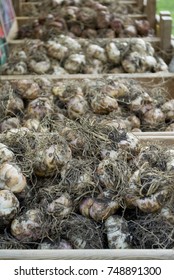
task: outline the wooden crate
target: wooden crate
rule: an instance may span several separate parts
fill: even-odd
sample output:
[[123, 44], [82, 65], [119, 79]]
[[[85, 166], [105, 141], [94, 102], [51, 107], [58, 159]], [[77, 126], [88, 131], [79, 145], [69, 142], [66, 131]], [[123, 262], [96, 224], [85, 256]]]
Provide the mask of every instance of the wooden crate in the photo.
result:
[[[159, 50], [160, 48], [163, 52], [167, 52], [170, 50], [171, 52], [171, 44], [172, 46], [171, 40], [172, 20], [171, 16], [161, 16], [159, 21], [157, 22], [156, 35], [153, 37], [142, 37], [143, 40], [148, 41], [153, 44], [157, 44], [158, 48]], [[26, 24], [30, 24], [35, 18], [23, 17], [16, 17], [18, 28], [14, 30], [13, 35], [12, 33], [8, 41], [10, 45], [11, 44], [18, 43], [22, 43], [22, 40], [17, 40], [16, 38], [20, 27]], [[128, 38], [126, 38], [115, 38], [115, 40], [124, 40]], [[141, 18], [143, 18], [142, 15]], [[164, 31], [167, 30], [167, 32]], [[160, 31], [161, 29], [161, 33]]]
[[[127, 249], [117, 250], [113, 249], [113, 250], [108, 249], [88, 250], [79, 250], [75, 249], [73, 250], [0, 250], [0, 259], [3, 260], [21, 260], [19, 259], [26, 260], [43, 260], [47, 259], [52, 260], [82, 260], [86, 259], [107, 260], [138, 260], [136, 259], [143, 260], [174, 260], [174, 249], [156, 249], [158, 250], [150, 249], [145, 250], [141, 249]], [[174, 133], [143, 133], [139, 134], [139, 135], [135, 133], [142, 143], [147, 146], [149, 144], [153, 143], [157, 143], [161, 145], [170, 146], [174, 149]]]
[[[171, 36], [168, 36], [168, 39], [166, 36], [161, 37], [163, 38], [157, 37], [143, 37], [143, 39], [145, 42], [149, 42], [153, 47], [155, 50], [157, 55], [162, 58], [168, 64], [169, 64], [173, 56], [173, 52]], [[130, 41], [136, 38], [116, 38], [112, 39], [106, 38], [98, 38], [89, 40], [89, 39], [78, 38], [76, 39], [80, 42], [90, 41], [93, 43], [95, 43], [95, 41], [101, 43], [103, 42], [104, 44], [108, 42], [119, 42], [117, 43], [126, 42], [132, 42]], [[10, 40], [8, 41], [9, 47], [9, 54], [14, 48], [18, 48], [18, 50], [22, 49], [22, 45], [25, 43], [25, 39], [20, 39], [22, 40]], [[81, 75], [84, 77], [85, 73]], [[165, 21], [167, 25], [168, 20], [167, 18], [167, 22]], [[165, 35], [165, 33], [161, 33], [163, 34]], [[170, 35], [169, 32], [168, 35]], [[35, 41], [35, 40], [36, 39], [32, 40]], [[69, 78], [69, 73], [68, 76]], [[116, 74], [119, 75], [121, 74]]]
[[85, 260], [83, 259], [90, 260], [146, 260], [174, 260], [174, 249], [162, 250], [163, 249], [155, 250], [143, 250], [139, 249], [129, 250], [128, 249], [122, 250], [111, 250], [105, 249], [107, 250], [0, 250], [0, 260], [49, 260]]
[[[128, 15], [130, 18], [135, 19], [147, 19], [150, 23], [151, 27], [155, 30], [155, 35], [154, 40], [158, 39], [159, 43], [159, 47], [163, 53], [168, 53], [166, 52], [171, 51], [171, 44], [172, 22], [172, 18], [170, 14], [170, 12], [162, 12], [160, 13], [160, 17], [156, 17], [156, 0], [134, 0], [136, 1], [128, 0], [124, 0], [122, 1], [120, 0], [121, 3], [128, 3], [133, 5], [137, 5], [139, 7], [143, 6], [143, 13], [141, 14], [136, 14]], [[20, 27], [25, 24], [28, 24], [33, 21], [37, 17], [32, 17], [20, 16], [22, 17], [17, 17], [17, 21], [18, 27]], [[41, 2], [33, 2], [21, 0], [16, 1], [14, 0], [14, 5], [18, 7], [16, 7], [17, 11], [20, 9], [18, 8], [23, 6], [21, 5], [35, 5]], [[15, 39], [17, 35], [17, 32], [14, 32], [10, 39]], [[171, 57], [167, 58], [169, 62], [170, 60], [172, 55], [168, 55]], [[17, 15], [22, 15], [22, 13], [16, 12]], [[149, 38], [150, 43], [152, 41], [153, 43], [153, 39]]]
[[[172, 46], [171, 40], [172, 26], [172, 18], [170, 14], [170, 12], [161, 12], [159, 17], [155, 16], [155, 21], [154, 25], [155, 36], [153, 37], [142, 37], [143, 40], [146, 40], [153, 44], [158, 44], [158, 50], [159, 48], [162, 52], [167, 54], [167, 56], [170, 56], [169, 59], [170, 60], [172, 56], [171, 50]], [[16, 17], [17, 26], [17, 28], [15, 24], [15, 29], [13, 29], [8, 40], [10, 44], [16, 43], [12, 40], [15, 40], [17, 44], [18, 43], [22, 43], [22, 40], [16, 40], [17, 35], [19, 28], [26, 24], [30, 24], [32, 22], [37, 18], [33, 17]], [[130, 18], [135, 19], [147, 19], [147, 17], [144, 13], [144, 15], [129, 15]], [[127, 38], [114, 38], [117, 40], [124, 40]]]
[[[15, 260], [20, 259], [46, 259], [55, 260], [82, 259], [111, 259], [115, 260], [117, 259], [121, 260], [132, 259], [157, 259], [174, 260], [174, 250], [144, 250], [138, 249], [130, 250], [132, 249], [118, 250], [112, 250], [106, 249], [108, 250], [44, 250], [0, 250], [0, 259], [6, 260], [7, 259], [11, 259]], [[125, 74], [120, 76], [123, 78], [133, 78], [143, 83], [148, 86], [160, 86], [162, 82], [168, 90], [170, 95], [174, 98], [174, 74], [166, 74], [162, 76], [155, 74], [154, 75], [148, 74], [141, 74], [125, 75]], [[170, 146], [174, 148], [174, 133], [170, 132], [142, 132], [140, 133], [134, 133], [140, 140], [144, 145], [152, 144], [156, 143], [161, 145]], [[73, 75], [70, 77], [63, 77], [59, 78], [55, 76], [49, 75], [51, 76], [44, 76], [54, 80], [65, 79], [76, 79], [80, 80], [84, 78], [83, 75]], [[15, 78], [9, 76], [5, 77], [0, 77], [0, 80], [4, 81], [13, 79]], [[101, 75], [88, 75], [88, 78], [92, 79], [101, 78]], [[23, 76], [19, 76], [14, 79], [17, 79], [23, 79]], [[31, 75], [26, 78], [34, 78]], [[35, 79], [39, 76], [34, 76]], [[108, 76], [107, 74], [102, 76]]]
[[[147, 18], [147, 19], [150, 23], [151, 27], [155, 29], [155, 24], [156, 6], [156, 0], [145, 0], [147, 1], [141, 0], [120, 0], [119, 2], [126, 5], [126, 4], [136, 6], [142, 11], [142, 14], [136, 15], [131, 15], [134, 16], [137, 18]], [[28, 2], [20, 0], [13, 0], [14, 5], [17, 17], [18, 16], [23, 16], [23, 10], [28, 6], [36, 6], [41, 3], [39, 1], [33, 2]], [[145, 6], [144, 4], [145, 2]]]
[[[170, 73], [157, 73], [151, 74], [147, 73], [149, 74], [125, 74], [113, 75], [109, 74], [101, 75], [82, 75], [78, 74], [74, 75], [59, 76], [59, 77], [55, 75], [28, 75], [22, 76], [24, 75], [17, 76], [19, 75], [13, 76], [15, 75], [9, 76], [1, 76], [0, 79], [0, 83], [3, 82], [1, 83], [8, 81], [13, 83], [14, 80], [28, 79], [34, 81], [42, 77], [47, 79], [51, 81], [52, 86], [58, 82], [60, 81], [65, 83], [69, 81], [83, 83], [83, 80], [86, 79], [93, 81], [100, 80], [98, 79], [105, 78], [109, 78], [116, 81], [121, 81], [123, 78], [123, 81], [134, 80], [138, 82], [144, 88], [146, 88], [148, 93], [150, 94], [153, 89], [158, 88], [163, 88], [165, 93], [168, 100], [173, 99], [174, 99], [174, 90], [173, 92], [174, 84], [174, 74]], [[160, 132], [155, 132], [155, 135], [156, 139], [162, 137], [167, 136], [170, 141], [170, 137], [174, 137], [174, 133], [172, 132], [166, 132], [161, 130]], [[140, 132], [138, 133], [134, 133], [139, 137], [144, 137], [144, 139], [151, 139], [148, 141], [153, 141], [153, 132]]]

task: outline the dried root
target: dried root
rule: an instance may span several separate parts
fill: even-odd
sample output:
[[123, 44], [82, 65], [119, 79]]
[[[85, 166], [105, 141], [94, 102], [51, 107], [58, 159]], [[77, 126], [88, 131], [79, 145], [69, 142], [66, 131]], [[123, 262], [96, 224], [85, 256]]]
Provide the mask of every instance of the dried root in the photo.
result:
[[128, 223], [129, 230], [132, 236], [132, 243], [134, 247], [134, 248], [141, 249], [173, 249], [174, 245], [174, 233], [173, 224], [172, 224], [161, 216], [161, 215], [157, 213], [158, 214], [151, 214], [138, 216], [136, 219], [132, 220], [131, 219]]
[[61, 226], [62, 227], [61, 232], [61, 233], [63, 237], [68, 239], [71, 243], [75, 249], [102, 249], [103, 247], [103, 237], [102, 235], [100, 226], [98, 225], [94, 222], [89, 219], [79, 215], [72, 215], [69, 219], [64, 221]]

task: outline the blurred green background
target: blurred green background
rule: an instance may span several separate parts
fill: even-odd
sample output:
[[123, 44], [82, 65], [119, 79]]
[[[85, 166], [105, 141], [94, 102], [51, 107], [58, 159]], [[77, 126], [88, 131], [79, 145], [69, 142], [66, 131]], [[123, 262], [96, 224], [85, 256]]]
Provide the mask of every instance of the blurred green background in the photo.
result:
[[172, 33], [174, 36], [174, 0], [157, 0], [157, 10], [159, 14], [159, 11], [170, 11], [171, 13], [172, 19], [173, 17], [173, 21], [172, 25], [173, 23]]

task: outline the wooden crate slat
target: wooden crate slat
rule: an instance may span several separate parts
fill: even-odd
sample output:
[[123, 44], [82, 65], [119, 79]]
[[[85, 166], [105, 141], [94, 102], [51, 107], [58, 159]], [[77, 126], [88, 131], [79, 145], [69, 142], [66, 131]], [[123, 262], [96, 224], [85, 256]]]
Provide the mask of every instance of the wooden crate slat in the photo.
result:
[[147, 3], [145, 7], [145, 12], [147, 16], [147, 18], [149, 22], [151, 27], [155, 29], [156, 21], [155, 16], [156, 18], [156, 0], [147, 0]]
[[105, 260], [135, 260], [139, 259], [144, 260], [174, 260], [174, 250], [167, 250], [162, 249], [156, 250], [143, 250], [139, 249], [131, 250], [126, 249], [124, 250], [110, 250], [104, 249], [106, 250], [0, 250], [0, 259], [6, 260], [10, 259], [11, 260], [41, 260], [45, 259], [54, 260], [74, 260], [93, 259], [100, 260], [98, 259]]
[[171, 45], [171, 41], [172, 27], [172, 18], [173, 17], [169, 16], [162, 15], [160, 19], [160, 33], [161, 43], [160, 48], [164, 51], [168, 51], [166, 50], [170, 49]]
[[21, 1], [19, 0], [12, 0], [13, 5], [16, 15], [17, 16], [21, 15]]
[[140, 9], [142, 10], [144, 5], [144, 0], [137, 0], [137, 4]]

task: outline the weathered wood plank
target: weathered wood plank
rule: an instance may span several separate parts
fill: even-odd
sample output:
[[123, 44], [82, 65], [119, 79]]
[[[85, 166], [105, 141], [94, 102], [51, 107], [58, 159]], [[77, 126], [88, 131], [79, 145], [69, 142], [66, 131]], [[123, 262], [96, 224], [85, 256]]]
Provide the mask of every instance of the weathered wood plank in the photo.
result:
[[13, 5], [15, 12], [16, 16], [19, 16], [21, 13], [21, 1], [19, 0], [12, 0]]
[[147, 0], [147, 5], [145, 7], [145, 12], [147, 16], [147, 18], [149, 22], [151, 27], [155, 29], [156, 21], [155, 17], [156, 15], [156, 0]]
[[53, 80], [58, 79], [62, 80], [63, 79], [96, 79], [104, 77], [113, 77], [129, 79], [129, 78], [134, 79], [141, 79], [150, 83], [154, 80], [154, 82], [161, 81], [165, 83], [165, 81], [169, 80], [174, 81], [174, 75], [173, 73], [165, 72], [159, 72], [155, 73], [134, 73], [130, 74], [126, 73], [116, 74], [79, 74], [59, 75], [61, 76], [55, 75], [9, 75], [4, 75], [0, 76], [0, 80], [6, 80], [19, 79], [23, 79], [24, 77], [28, 79], [34, 78], [45, 77]]
[[174, 250], [140, 250], [142, 249], [136, 250], [130, 250], [124, 249], [126, 250], [0, 250], [0, 259], [7, 260], [9, 259], [14, 260], [35, 260], [33, 259], [39, 260], [43, 259], [56, 260], [69, 260], [73, 259], [75, 260], [91, 259], [114, 260], [135, 260], [139, 259], [154, 260], [152, 259], [159, 260], [174, 260]]
[[144, 4], [144, 0], [137, 0], [137, 4], [141, 11], [143, 8]]
[[161, 40], [160, 47], [163, 51], [167, 52], [167, 50], [169, 50], [171, 46], [171, 42], [172, 26], [172, 17], [170, 16], [161, 15], [160, 24], [160, 38]]

